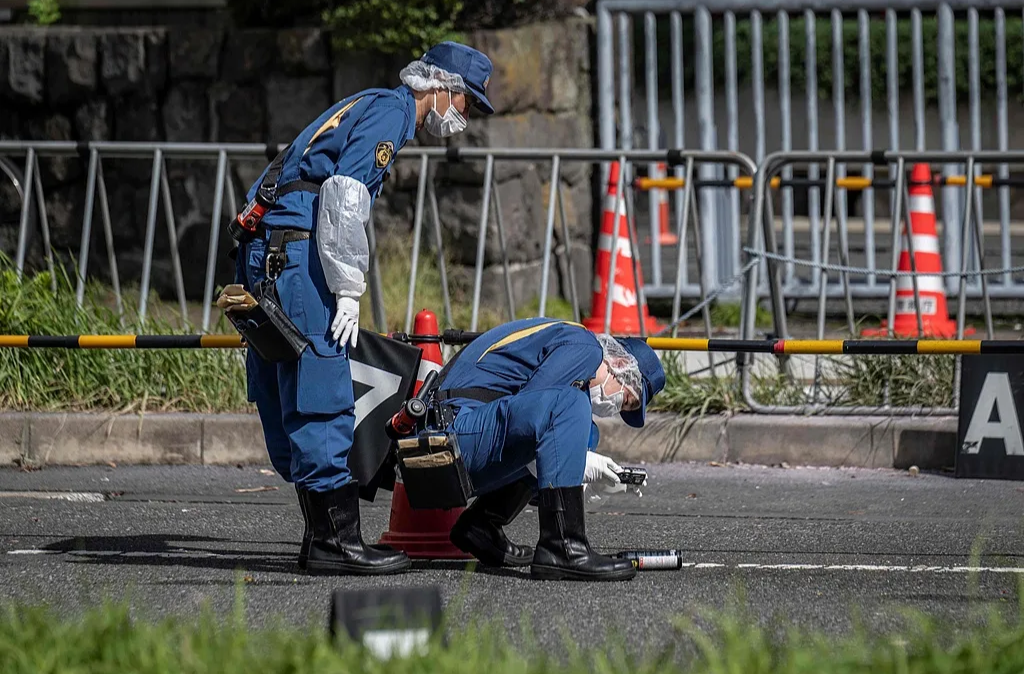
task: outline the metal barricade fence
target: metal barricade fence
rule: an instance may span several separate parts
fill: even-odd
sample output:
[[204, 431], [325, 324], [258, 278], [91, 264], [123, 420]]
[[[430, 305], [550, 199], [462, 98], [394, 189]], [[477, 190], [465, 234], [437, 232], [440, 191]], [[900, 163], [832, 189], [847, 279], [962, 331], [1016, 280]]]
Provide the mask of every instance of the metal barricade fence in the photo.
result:
[[[685, 209], [679, 212], [677, 263], [683, 270], [694, 264], [698, 271], [698, 283], [684, 283], [684, 275], [678, 275], [673, 290], [672, 324], [662, 332], [676, 334], [680, 323], [702, 311], [706, 334], [711, 335], [709, 305], [719, 294], [737, 287], [744, 277], [739, 273], [726, 284], [705, 285], [706, 275], [700, 273], [703, 260], [702, 245], [706, 232], [697, 203], [697, 190], [728, 189], [731, 185], [689, 179], [697, 168], [705, 164], [734, 166], [751, 183], [756, 166], [748, 156], [729, 152], [572, 149], [405, 147], [396, 156], [397, 161], [418, 163], [418, 176], [412, 230], [411, 266], [404, 329], [411, 332], [424, 217], [429, 206], [446, 322], [454, 328], [438, 202], [431, 165], [446, 162], [484, 162], [484, 169], [475, 262], [471, 321], [467, 328], [474, 332], [478, 327], [488, 230], [493, 223], [499, 238], [507, 315], [516, 318], [505, 229], [497, 194], [496, 161], [550, 163], [550, 186], [543, 222], [534, 223], [544, 231], [538, 316], [546, 315], [557, 214], [565, 242], [571, 241], [560, 177], [566, 163], [605, 165], [617, 161], [625, 170], [620, 170], [614, 206], [597, 206], [627, 215], [630, 249], [639, 250], [633, 195], [633, 165], [637, 162], [661, 162], [681, 166], [686, 178], [680, 192]], [[158, 215], [162, 209], [168, 235], [171, 267], [181, 315], [187, 321], [186, 298], [178, 246], [179, 237], [166, 164], [171, 159], [217, 161], [203, 289], [202, 331], [210, 330], [217, 260], [222, 225], [239, 211], [247, 186], [238, 194], [231, 178], [231, 161], [268, 162], [284, 145], [247, 144], [17, 141], [0, 141], [0, 167], [18, 190], [22, 200], [15, 262], [19, 277], [23, 270], [30, 233], [38, 222], [48, 266], [53, 270], [49, 228], [39, 167], [39, 157], [88, 157], [85, 202], [77, 264], [76, 300], [81, 307], [88, 275], [94, 211], [98, 203], [110, 273], [118, 312], [124, 312], [114, 247], [114, 235], [103, 162], [113, 159], [149, 159], [151, 164], [138, 315], [145, 319], [153, 266], [154, 246]], [[372, 218], [367, 230], [371, 259], [367, 278], [376, 329], [384, 332], [385, 308], [376, 252], [376, 230]], [[567, 268], [574, 319], [581, 319], [581, 305], [569, 246], [562, 246], [562, 264]], [[641, 262], [638, 255], [630, 255], [642, 336], [648, 336], [642, 313], [647, 303], [643, 285], [639, 280]], [[604, 331], [611, 331], [611, 307], [615, 274], [607, 275]], [[700, 299], [697, 305], [681, 315], [682, 298]], [[611, 237], [610, 259], [616, 259], [620, 237]], [[693, 247], [689, 247], [687, 234], [692, 221]], [[24, 169], [20, 171], [13, 158], [22, 158]]]
[[[789, 336], [786, 317], [786, 301], [794, 296], [807, 296], [809, 287], [795, 289], [781, 283], [782, 266], [799, 266], [810, 269], [816, 280], [817, 340], [825, 339], [826, 302], [830, 298], [843, 298], [847, 327], [852, 335], [857, 331], [853, 299], [858, 290], [862, 293], [869, 289], [853, 283], [850, 277], [873, 275], [889, 278], [882, 290], [888, 295], [887, 326], [892, 331], [896, 316], [898, 277], [911, 277], [913, 289], [913, 311], [917, 318], [918, 337], [922, 336], [920, 285], [925, 281], [939, 276], [955, 287], [954, 293], [946, 293], [941, 284], [931, 289], [956, 296], [956, 339], [964, 338], [967, 299], [981, 295], [988, 340], [993, 338], [992, 296], [1013, 296], [1013, 289], [989, 284], [991, 277], [1024, 273], [1024, 264], [991, 269], [986, 267], [983, 229], [977, 194], [981, 189], [1023, 187], [1024, 181], [976, 174], [975, 169], [979, 164], [1024, 165], [1024, 152], [779, 152], [768, 156], [759, 168], [755, 179], [746, 249], [748, 274], [745, 282], [741, 339], [753, 339], [756, 304], [767, 287], [775, 335], [784, 339]], [[914, 237], [911, 233], [908, 165], [919, 164], [967, 165], [965, 176], [949, 175], [927, 183], [956, 190], [963, 186], [963, 209], [954, 222], [946, 220], [942, 228], [947, 235], [955, 230], [962, 241], [967, 242], [953, 268], [939, 273], [915, 269]], [[836, 214], [836, 204], [841, 191], [873, 188], [891, 190], [892, 215], [887, 239], [891, 247], [891, 268], [886, 270], [851, 265], [846, 221]], [[789, 191], [797, 187], [824, 189], [824, 208], [819, 238], [822, 244], [810, 261], [779, 253], [771, 197], [772, 191]], [[751, 392], [751, 367], [744, 367], [741, 375], [745, 402], [756, 412], [782, 414], [804, 413], [841, 414], [883, 413], [892, 415], [956, 413], [956, 408], [928, 410], [920, 407], [893, 407], [883, 402], [877, 407], [849, 407], [815, 404], [800, 406], [766, 405], [755, 400]], [[871, 163], [878, 166], [891, 166], [891, 178], [842, 178], [839, 166], [849, 163]], [[816, 181], [788, 179], [778, 173], [796, 164], [825, 166], [825, 179]], [[902, 248], [905, 242], [912, 270], [900, 272], [898, 264]], [[839, 273], [841, 286], [829, 285], [829, 272]], [[820, 361], [815, 357], [815, 388], [821, 375]], [[959, 362], [954, 377], [954, 402], [958, 392]], [[764, 287], [758, 281], [764, 267], [768, 270]], [[828, 262], [834, 251], [838, 253], [839, 265]], [[1008, 260], [1010, 252], [1003, 249], [1000, 260]], [[788, 359], [779, 357], [779, 363], [785, 371]], [[978, 278], [977, 287], [967, 282], [968, 277]], [[837, 243], [832, 245], [833, 223]]]
[[[1020, 0], [854, 0], [845, 3], [834, 0], [597, 0], [597, 96], [601, 148], [634, 148], [642, 131], [644, 146], [698, 147], [705, 152], [722, 148], [750, 155], [760, 166], [769, 151], [864, 149], [970, 151], [1009, 150], [1009, 128], [1008, 54], [1015, 62], [1024, 44], [1007, 41], [1008, 25], [1019, 37], [1024, 5]], [[741, 267], [740, 199], [736, 193], [704, 198], [706, 270], [712, 285], [730, 277]], [[795, 213], [805, 207], [786, 190], [781, 199], [781, 246], [787, 258], [806, 246], [813, 262], [819, 262], [821, 191], [813, 187], [807, 195], [806, 221]], [[861, 194], [863, 232], [852, 245], [863, 246], [864, 267], [872, 270], [886, 266], [877, 256], [874, 191], [869, 187]], [[1002, 267], [1010, 268], [1011, 205], [1008, 191], [1003, 186], [986, 209], [997, 212]], [[800, 278], [800, 267], [787, 263], [781, 281], [791, 293], [818, 296], [817, 279]], [[988, 279], [992, 292], [1002, 297], [1024, 298], [1023, 281], [1008, 273]], [[651, 237], [651, 296], [667, 291], [661, 266], [660, 241]], [[859, 134], [847, 133], [848, 71], [857, 71], [856, 100]], [[942, 198], [944, 221], [953, 222], [963, 208], [963, 195], [944, 187]], [[945, 267], [953, 269], [961, 257], [960, 231], [950, 231], [944, 240]], [[869, 273], [855, 297], [886, 297], [885, 277]], [[870, 181], [879, 168], [868, 162], [855, 166], [837, 165], [837, 179], [856, 174]], [[845, 190], [836, 194], [838, 218], [855, 221]], [[848, 64], [846, 28], [856, 21], [856, 62]], [[652, 191], [644, 214], [657, 231], [656, 196]], [[968, 103], [969, 131], [961, 136], [958, 103]], [[739, 75], [749, 76], [750, 108], [741, 101]], [[716, 57], [724, 57], [724, 88], [716, 92]], [[659, 81], [663, 84], [670, 71], [671, 105], [662, 103]], [[984, 62], [982, 37], [991, 37], [995, 59]], [[701, 179], [736, 179], [736, 174], [712, 175], [713, 167], [703, 167]], [[965, 173], [967, 167], [948, 164], [942, 168], [946, 177]], [[819, 96], [819, 83], [831, 80], [831, 102]], [[873, 110], [883, 90], [885, 117], [873, 119]], [[1000, 162], [989, 169], [1005, 182], [1009, 166]], [[900, 110], [908, 99], [912, 102], [912, 127]], [[819, 119], [819, 107], [834, 107], [833, 120]], [[831, 32], [825, 46], [817, 29], [825, 21]], [[956, 47], [961, 27], [966, 29], [966, 53]], [[925, 104], [934, 99], [938, 106], [937, 125]], [[820, 166], [811, 165], [807, 179], [821, 180]], [[639, 99], [644, 101], [645, 118], [632, 112]], [[777, 86], [777, 116], [772, 104], [772, 84]], [[749, 38], [749, 45], [737, 40], [739, 26]], [[793, 179], [792, 166], [785, 166], [782, 179]], [[802, 106], [792, 89], [803, 85]], [[802, 34], [790, 29], [790, 22], [803, 24]], [[819, 55], [831, 54], [830, 67], [821, 62]], [[973, 168], [980, 173], [989, 168], [978, 160]], [[682, 210], [682, 195], [676, 195], [675, 212]], [[799, 40], [804, 42], [802, 65], [799, 61]], [[955, 279], [947, 278], [947, 290], [954, 291]], [[934, 28], [934, 50], [926, 49]], [[910, 75], [911, 85], [902, 85], [904, 72]], [[884, 43], [884, 67], [877, 47]], [[693, 91], [685, 91], [692, 70]], [[775, 69], [778, 83], [765, 76]], [[992, 82], [995, 96], [984, 95]], [[633, 73], [644, 79], [634, 87]], [[692, 40], [683, 30], [692, 24]], [[777, 54], [768, 47], [777, 38]], [[982, 219], [981, 201], [974, 204]], [[911, 25], [902, 36], [907, 16]]]

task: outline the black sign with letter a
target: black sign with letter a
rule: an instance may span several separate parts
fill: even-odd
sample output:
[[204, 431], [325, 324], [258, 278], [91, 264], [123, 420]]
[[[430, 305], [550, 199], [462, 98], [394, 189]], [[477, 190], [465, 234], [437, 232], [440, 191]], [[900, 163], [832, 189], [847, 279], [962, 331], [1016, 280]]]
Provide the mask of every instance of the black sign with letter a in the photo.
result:
[[353, 478], [360, 483], [360, 495], [371, 502], [378, 488], [392, 489], [394, 481], [392, 462], [387, 462], [391, 442], [385, 432], [385, 424], [413, 394], [418, 369], [423, 352], [418, 347], [365, 330], [360, 330], [356, 348], [349, 351], [356, 417], [353, 445], [347, 462]]
[[964, 355], [962, 361], [958, 439], [958, 449], [955, 459], [955, 477], [1024, 480], [1024, 438], [1022, 434], [1020, 411], [1024, 409], [1024, 357], [1000, 355]]

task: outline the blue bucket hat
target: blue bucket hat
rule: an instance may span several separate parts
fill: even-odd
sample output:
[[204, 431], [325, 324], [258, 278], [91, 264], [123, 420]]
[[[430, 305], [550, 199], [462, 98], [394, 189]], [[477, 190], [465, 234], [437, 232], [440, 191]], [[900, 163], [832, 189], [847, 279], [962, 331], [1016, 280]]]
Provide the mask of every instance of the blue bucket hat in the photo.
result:
[[486, 91], [493, 69], [490, 59], [480, 51], [456, 42], [446, 41], [433, 47], [421, 57], [421, 61], [462, 77], [469, 91], [477, 100], [475, 107], [487, 115], [493, 114], [494, 110], [486, 95]]
[[636, 428], [641, 428], [645, 425], [646, 408], [655, 395], [661, 391], [664, 387], [666, 379], [664, 369], [656, 353], [647, 344], [645, 340], [637, 338], [618, 338], [617, 341], [637, 360], [643, 383], [643, 387], [641, 404], [638, 410], [620, 412], [620, 416], [627, 425]]

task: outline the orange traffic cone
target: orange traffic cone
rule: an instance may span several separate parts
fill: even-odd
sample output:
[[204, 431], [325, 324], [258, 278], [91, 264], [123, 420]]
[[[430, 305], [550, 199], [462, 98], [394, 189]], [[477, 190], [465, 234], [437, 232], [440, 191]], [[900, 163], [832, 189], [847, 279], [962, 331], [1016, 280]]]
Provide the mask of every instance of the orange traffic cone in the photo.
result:
[[[915, 164], [911, 173], [908, 208], [910, 220], [909, 228], [913, 239], [914, 254], [921, 313], [921, 337], [952, 338], [956, 336], [957, 322], [949, 319], [945, 292], [942, 277], [926, 274], [942, 273], [942, 262], [936, 227], [935, 205], [931, 184], [931, 172], [929, 164]], [[893, 332], [897, 337], [918, 337], [918, 326], [915, 308], [913, 279], [909, 276], [899, 276], [897, 280], [895, 316]], [[902, 239], [902, 248], [898, 265], [898, 271], [912, 272], [905, 224]], [[883, 319], [881, 328], [862, 330], [862, 336], [886, 336], [889, 332]], [[964, 335], [974, 334], [974, 328], [967, 327]]]
[[[473, 557], [455, 547], [449, 540], [450, 530], [465, 508], [418, 510], [411, 509], [406, 491], [400, 477], [396, 476], [392, 500], [389, 529], [383, 533], [379, 541], [405, 553], [411, 558], [430, 559], [470, 559]], [[442, 354], [438, 343], [414, 342], [424, 352], [414, 392], [418, 392], [430, 370], [440, 370], [442, 366]], [[414, 333], [418, 335], [438, 335], [439, 331], [436, 314], [428, 310], [422, 310], [415, 316]]]
[[[659, 244], [664, 245], [674, 245], [678, 243], [678, 237], [670, 231], [670, 217], [668, 191], [660, 188], [653, 189], [658, 210], [652, 214], [651, 230], [659, 229]], [[651, 178], [662, 179], [668, 177], [667, 164], [658, 162]], [[646, 240], [648, 244], [652, 241], [649, 235]]]
[[[591, 331], [600, 332], [604, 330], [609, 270], [614, 269], [610, 329], [611, 334], [640, 335], [640, 326], [637, 308], [638, 296], [633, 274], [632, 264], [633, 254], [626, 215], [625, 198], [620, 200], [618, 214], [614, 214], [620, 165], [616, 162], [612, 162], [609, 173], [606, 199], [596, 257], [591, 316], [583, 320], [584, 326]], [[651, 333], [660, 331], [664, 326], [651, 316], [645, 303], [642, 309], [643, 317], [647, 331]], [[614, 228], [618, 239], [615, 264], [610, 264]], [[643, 285], [642, 270], [638, 268], [639, 284]]]

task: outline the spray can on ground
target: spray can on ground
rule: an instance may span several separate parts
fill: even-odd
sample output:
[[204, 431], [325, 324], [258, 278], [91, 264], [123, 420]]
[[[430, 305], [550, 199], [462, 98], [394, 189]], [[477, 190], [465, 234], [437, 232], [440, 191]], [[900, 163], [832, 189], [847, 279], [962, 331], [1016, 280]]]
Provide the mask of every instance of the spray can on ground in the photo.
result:
[[682, 568], [682, 555], [680, 550], [670, 549], [672, 550], [633, 550], [620, 552], [613, 556], [618, 558], [629, 559], [637, 570], [676, 570]]

